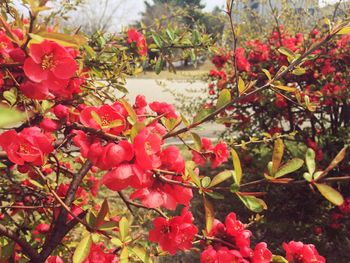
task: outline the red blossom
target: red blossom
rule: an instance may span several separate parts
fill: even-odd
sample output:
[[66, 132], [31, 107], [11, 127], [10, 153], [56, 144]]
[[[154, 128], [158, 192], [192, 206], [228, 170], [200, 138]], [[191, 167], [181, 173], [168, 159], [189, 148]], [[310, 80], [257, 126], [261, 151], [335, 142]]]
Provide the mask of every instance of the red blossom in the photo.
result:
[[188, 208], [184, 208], [180, 216], [176, 216], [170, 219], [169, 220], [161, 217], [158, 217], [153, 220], [153, 224], [154, 228], [149, 232], [149, 239], [150, 241], [158, 243], [163, 251], [167, 251], [172, 255], [176, 254], [177, 251], [182, 250], [187, 250], [191, 248], [194, 237], [198, 232], [197, 228], [193, 223], [193, 218], [192, 213], [188, 211]]
[[58, 256], [51, 256], [44, 262], [47, 263], [64, 263], [64, 261]]
[[155, 128], [151, 127], [147, 127], [142, 130], [134, 139], [134, 146], [136, 159], [136, 163], [142, 168], [146, 170], [151, 169], [159, 168], [161, 165], [160, 152], [163, 142], [160, 135]]
[[283, 243], [283, 247], [286, 252], [286, 258], [289, 262], [302, 263], [322, 263], [326, 262], [325, 258], [319, 255], [317, 251], [314, 246], [315, 245], [309, 244], [304, 244], [301, 242], [291, 241], [288, 243]]
[[126, 126], [126, 121], [124, 117], [120, 112], [116, 110], [116, 108], [109, 105], [103, 105], [99, 107], [87, 107], [83, 109], [80, 116], [80, 120], [83, 125], [96, 129], [100, 130], [101, 129], [105, 132], [112, 133], [110, 134], [118, 135], [125, 130]]
[[47, 155], [53, 151], [52, 142], [53, 138], [49, 135], [42, 133], [38, 127], [32, 127], [23, 129], [24, 130], [19, 133], [13, 130], [7, 131], [0, 135], [0, 145], [7, 154], [8, 158], [13, 162], [20, 165], [24, 165], [26, 163], [31, 163], [39, 166], [44, 164]]
[[272, 254], [270, 250], [268, 249], [267, 248], [267, 244], [263, 242], [257, 244], [253, 252], [252, 263], [267, 263], [271, 262], [272, 258]]
[[159, 115], [163, 115], [167, 118], [169, 119], [174, 118], [178, 118], [178, 116], [176, 113], [173, 105], [163, 102], [158, 102], [156, 101], [149, 104], [150, 109], [155, 112]]
[[144, 35], [133, 28], [132, 28], [127, 31], [128, 36], [128, 43], [130, 43], [130, 44], [134, 42], [136, 43], [136, 46], [138, 50], [138, 53], [143, 56], [147, 54], [147, 43]]
[[52, 41], [45, 40], [39, 44], [31, 44], [29, 49], [30, 57], [25, 60], [23, 68], [26, 75], [30, 79], [35, 82], [47, 81], [46, 85], [51, 86], [53, 81], [67, 80], [74, 76], [75, 72], [77, 69], [77, 63], [68, 51], [62, 46], [57, 43]]
[[105, 253], [103, 250], [103, 245], [99, 244], [92, 244], [91, 249], [90, 247], [90, 252], [88, 256], [83, 262], [84, 263], [117, 263], [119, 262], [117, 256], [111, 252], [109, 253]]

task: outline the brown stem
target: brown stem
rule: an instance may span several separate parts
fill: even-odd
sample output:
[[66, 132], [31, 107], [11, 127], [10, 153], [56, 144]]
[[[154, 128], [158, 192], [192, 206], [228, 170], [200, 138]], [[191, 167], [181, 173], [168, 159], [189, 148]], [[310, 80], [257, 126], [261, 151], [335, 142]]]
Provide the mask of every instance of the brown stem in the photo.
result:
[[16, 242], [22, 249], [24, 254], [28, 256], [31, 259], [36, 259], [38, 256], [37, 252], [36, 252], [28, 242], [23, 239], [22, 239], [4, 225], [0, 224], [0, 234], [7, 237], [12, 240]]

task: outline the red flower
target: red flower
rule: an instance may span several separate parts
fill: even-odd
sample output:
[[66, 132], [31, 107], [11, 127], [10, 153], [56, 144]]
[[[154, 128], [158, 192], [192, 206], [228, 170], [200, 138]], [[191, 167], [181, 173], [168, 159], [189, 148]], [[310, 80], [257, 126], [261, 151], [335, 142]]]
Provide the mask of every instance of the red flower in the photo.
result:
[[128, 43], [132, 44], [130, 43], [136, 42], [136, 46], [138, 50], [138, 53], [143, 56], [147, 54], [147, 45], [146, 40], [144, 35], [133, 28], [132, 28], [127, 31], [128, 36]]
[[64, 263], [64, 261], [58, 256], [51, 256], [44, 262], [47, 263]]
[[0, 54], [3, 56], [7, 56], [13, 49], [14, 48], [12, 42], [10, 40], [3, 31], [0, 31]]
[[125, 163], [121, 164], [104, 175], [101, 181], [102, 184], [106, 185], [106, 187], [114, 191], [119, 191], [124, 189], [130, 186], [134, 188], [139, 188], [148, 183], [150, 179], [151, 175], [145, 172], [136, 165], [132, 164]]
[[167, 118], [169, 119], [172, 118], [178, 118], [178, 116], [175, 112], [173, 105], [163, 102], [158, 102], [156, 101], [149, 104], [150, 109], [155, 112], [159, 115], [163, 115]]
[[134, 146], [136, 159], [136, 163], [142, 168], [146, 170], [149, 169], [159, 168], [161, 164], [160, 154], [161, 146], [163, 142], [159, 134], [156, 129], [151, 127], [147, 127], [140, 132], [134, 139]]
[[21, 82], [20, 88], [21, 92], [27, 97], [32, 99], [41, 100], [47, 99], [49, 96], [50, 95], [48, 87], [44, 85], [41, 83], [35, 83], [29, 80], [22, 83]]
[[208, 246], [201, 254], [200, 258], [200, 262], [203, 263], [225, 263], [229, 262], [242, 263], [247, 263], [250, 261], [245, 260], [242, 256], [239, 251], [235, 250], [230, 250], [226, 247], [221, 247], [217, 250], [215, 250], [212, 246]]
[[48, 118], [44, 118], [41, 122], [39, 126], [40, 126], [40, 128], [47, 132], [52, 132], [56, 131], [59, 127], [59, 126], [58, 122]]
[[[26, 75], [30, 79], [35, 82], [65, 80], [69, 79], [74, 76], [77, 69], [77, 63], [68, 51], [62, 46], [57, 43], [52, 41], [45, 40], [39, 44], [32, 44], [29, 49], [30, 57], [25, 60], [23, 68]], [[49, 82], [49, 86], [51, 85]]]
[[86, 126], [96, 129], [101, 129], [106, 132], [116, 135], [120, 134], [121, 132], [125, 130], [126, 126], [126, 121], [123, 115], [119, 112], [113, 107], [109, 105], [103, 105], [99, 107], [87, 107], [81, 112], [80, 119], [81, 123]]
[[[162, 207], [166, 208], [170, 210], [174, 210], [178, 204], [182, 204], [188, 206], [193, 196], [191, 189], [187, 188], [177, 185], [172, 185], [162, 182], [157, 179], [150, 179], [151, 183], [146, 187], [135, 191], [130, 197], [132, 199], [140, 199], [142, 203], [146, 206], [150, 208], [155, 208]], [[179, 177], [172, 177], [173, 180]]]
[[216, 168], [217, 167], [222, 163], [226, 161], [227, 161], [229, 154], [226, 143], [222, 142], [220, 142], [214, 147], [211, 142], [210, 139], [206, 138], [202, 138], [201, 141], [202, 147], [200, 151], [192, 151], [193, 158], [191, 159], [199, 165], [205, 165], [207, 159], [211, 160], [212, 164], [212, 168]]
[[236, 49], [236, 62], [238, 70], [243, 71], [250, 71], [250, 64], [246, 57], [245, 58], [245, 54], [244, 56], [245, 50], [242, 48], [240, 47]]
[[50, 229], [50, 225], [43, 223], [39, 224], [38, 224], [35, 229], [38, 233], [43, 234], [47, 233]]
[[315, 245], [309, 244], [304, 244], [301, 242], [290, 241], [289, 243], [283, 243], [283, 247], [286, 252], [286, 258], [289, 262], [302, 263], [322, 263], [326, 262], [325, 258], [319, 255], [317, 251], [314, 246]]
[[133, 158], [134, 154], [132, 146], [129, 142], [125, 141], [121, 141], [117, 144], [113, 143], [110, 143], [105, 146], [101, 145], [100, 141], [97, 141], [89, 146], [88, 155], [87, 153], [87, 158], [91, 160], [94, 165], [103, 170], [107, 170], [117, 166], [121, 163], [125, 161], [129, 161]]
[[83, 262], [84, 263], [117, 263], [119, 262], [117, 257], [115, 254], [111, 253], [105, 253], [102, 248], [102, 245], [96, 244], [92, 244], [91, 249], [90, 247], [90, 252], [88, 256]]
[[14, 130], [6, 131], [0, 135], [0, 145], [7, 154], [9, 159], [13, 162], [17, 164], [22, 165], [27, 162], [39, 166], [43, 164], [47, 155], [53, 151], [52, 142], [51, 136], [42, 133], [38, 127], [29, 127], [31, 128], [26, 128], [21, 132], [17, 134]]
[[180, 174], [180, 173], [184, 173], [185, 165], [185, 161], [181, 154], [179, 149], [175, 146], [170, 146], [161, 152], [161, 156], [162, 168], [165, 170], [173, 171]]
[[267, 248], [267, 244], [263, 242], [259, 243], [258, 243], [255, 248], [253, 254], [252, 263], [267, 263], [271, 262], [272, 258], [272, 254], [270, 250], [268, 249]]
[[150, 241], [158, 243], [163, 251], [166, 251], [173, 255], [180, 250], [187, 250], [191, 248], [194, 237], [198, 232], [197, 228], [193, 223], [193, 217], [191, 212], [189, 212], [187, 208], [184, 208], [180, 216], [176, 216], [169, 220], [161, 217], [157, 217], [153, 222], [154, 227], [149, 233], [149, 239]]
[[214, 148], [213, 150], [214, 154], [214, 158], [212, 158], [212, 168], [214, 168], [218, 167], [221, 163], [226, 162], [229, 156], [229, 151], [228, 151], [226, 143], [223, 142], [219, 142]]

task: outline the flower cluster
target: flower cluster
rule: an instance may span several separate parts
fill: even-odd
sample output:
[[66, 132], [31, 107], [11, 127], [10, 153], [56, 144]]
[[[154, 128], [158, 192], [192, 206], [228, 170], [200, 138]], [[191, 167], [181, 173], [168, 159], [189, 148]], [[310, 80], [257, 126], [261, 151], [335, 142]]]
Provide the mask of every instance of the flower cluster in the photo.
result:
[[250, 238], [252, 234], [251, 231], [247, 230], [242, 222], [237, 219], [235, 213], [231, 213], [226, 216], [225, 225], [218, 220], [215, 220], [212, 228], [207, 236], [215, 238], [212, 244], [203, 251], [201, 255], [201, 262], [240, 262], [267, 263], [271, 261], [272, 257], [272, 253], [267, 248], [266, 242], [257, 244], [254, 250], [250, 247]]
[[197, 228], [193, 223], [193, 217], [191, 212], [189, 212], [187, 208], [184, 208], [180, 216], [176, 216], [170, 219], [166, 219], [162, 217], [158, 217], [153, 220], [153, 224], [154, 228], [149, 232], [149, 239], [150, 241], [158, 243], [163, 251], [166, 251], [173, 255], [178, 251], [183, 250], [187, 250], [191, 248], [194, 237], [198, 232]]

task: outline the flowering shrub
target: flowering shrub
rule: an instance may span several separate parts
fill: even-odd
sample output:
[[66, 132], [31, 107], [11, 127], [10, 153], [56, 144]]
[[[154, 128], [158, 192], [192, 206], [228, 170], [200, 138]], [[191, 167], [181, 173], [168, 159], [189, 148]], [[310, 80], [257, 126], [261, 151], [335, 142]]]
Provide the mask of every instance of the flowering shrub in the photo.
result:
[[[223, 141], [214, 143], [191, 131], [205, 121], [214, 118], [235, 101], [229, 92], [221, 93], [213, 112], [199, 112], [191, 123], [176, 112], [173, 106], [164, 102], [148, 103], [141, 94], [133, 104], [122, 98], [117, 98], [107, 89], [125, 74], [141, 70], [138, 65], [147, 55], [147, 36], [134, 29], [105, 45], [89, 43], [82, 35], [61, 33], [40, 23], [39, 12], [46, 9], [44, 1], [29, 1], [30, 21], [20, 19], [20, 15], [11, 7], [7, 13], [16, 20], [0, 17], [0, 47], [1, 97], [4, 105], [0, 110], [2, 115], [13, 114], [21, 119], [20, 123], [5, 119], [0, 136], [1, 157], [0, 176], [1, 183], [0, 232], [1, 262], [123, 262], [134, 261], [153, 262], [153, 258], [167, 253], [173, 255], [180, 251], [201, 249], [200, 261], [205, 262], [326, 262], [313, 245], [296, 242], [285, 243], [286, 257], [273, 255], [264, 241], [252, 246], [250, 239], [253, 234], [232, 212], [228, 214], [224, 224], [215, 219], [214, 200], [222, 198], [220, 191], [229, 191], [248, 208], [254, 212], [261, 213], [267, 206], [257, 193], [244, 191], [242, 167], [236, 151]], [[345, 147], [325, 170], [315, 170], [315, 147], [306, 151], [306, 169], [304, 182], [315, 188], [331, 202], [340, 206], [341, 211], [347, 211], [347, 205], [338, 191], [325, 183], [329, 172], [341, 162], [345, 154]], [[276, 183], [291, 182], [291, 178], [282, 177], [303, 168], [304, 160], [297, 158], [283, 161], [284, 144], [281, 137], [276, 137], [271, 161], [265, 173], [266, 182]], [[222, 171], [211, 178], [200, 173], [199, 167], [210, 161], [212, 168], [218, 168], [228, 160], [231, 152], [235, 169]], [[198, 193], [203, 202], [205, 218], [195, 218], [190, 211], [194, 193]], [[239, 49], [237, 56], [239, 70], [249, 71], [251, 66], [244, 56], [244, 50]], [[330, 39], [346, 25], [339, 25], [314, 46], [315, 50]], [[162, 51], [164, 39], [152, 32], [153, 44]], [[181, 149], [169, 142], [168, 138], [179, 138], [183, 145]], [[192, 47], [201, 44], [198, 31], [194, 31]], [[185, 140], [186, 136], [192, 136], [196, 144], [188, 144]], [[224, 182], [231, 182], [229, 187], [217, 186]], [[300, 56], [300, 61], [308, 56], [307, 52]], [[119, 65], [110, 65], [117, 57]], [[216, 61], [224, 67], [224, 58]], [[191, 154], [193, 158], [185, 158], [184, 152]], [[206, 223], [202, 230], [198, 221]], [[181, 215], [175, 214], [181, 206]], [[147, 226], [152, 220], [153, 228]], [[225, 76], [220, 71], [217, 76]]]

